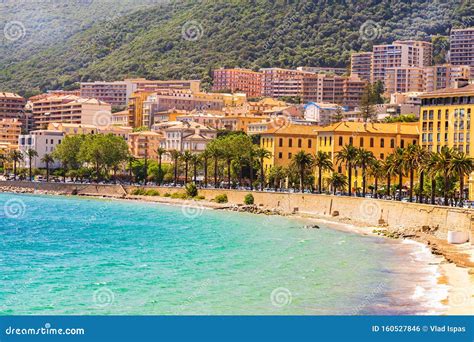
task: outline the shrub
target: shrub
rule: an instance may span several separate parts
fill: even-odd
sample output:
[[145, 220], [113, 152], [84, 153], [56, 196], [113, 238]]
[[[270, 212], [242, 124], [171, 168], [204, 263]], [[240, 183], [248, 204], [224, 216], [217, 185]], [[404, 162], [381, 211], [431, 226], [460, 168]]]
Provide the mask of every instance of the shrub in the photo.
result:
[[194, 198], [197, 200], [205, 200], [205, 196], [199, 195]]
[[171, 197], [171, 194], [170, 193], [166, 193], [162, 196], [167, 197]]
[[197, 186], [193, 183], [188, 183], [185, 188], [186, 189], [186, 193], [188, 197], [196, 197], [198, 195], [198, 191]]
[[188, 197], [186, 193], [181, 193], [178, 192], [171, 194], [171, 198], [176, 199], [186, 199]]
[[137, 188], [133, 190], [132, 190], [131, 194], [134, 195], [138, 195], [142, 196], [146, 194], [146, 193], [145, 189], [141, 188]]
[[150, 190], [146, 190], [145, 195], [148, 196], [160, 196], [160, 195], [159, 191], [158, 191], [154, 189], [148, 189]]
[[249, 205], [253, 205], [254, 203], [254, 196], [250, 193], [246, 195], [244, 199], [244, 204]]
[[215, 202], [218, 203], [226, 203], [228, 202], [228, 198], [226, 194], [220, 194], [215, 197]]

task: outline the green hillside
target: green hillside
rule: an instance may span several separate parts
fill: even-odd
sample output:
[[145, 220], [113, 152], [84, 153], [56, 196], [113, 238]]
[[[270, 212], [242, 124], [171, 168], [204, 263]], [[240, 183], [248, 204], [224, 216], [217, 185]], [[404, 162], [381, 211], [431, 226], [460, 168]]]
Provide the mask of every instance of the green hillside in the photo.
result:
[[[167, 78], [203, 78], [206, 84], [210, 82], [210, 69], [221, 66], [239, 66], [253, 68], [275, 66], [281, 67], [314, 66], [335, 66], [342, 67], [347, 65], [351, 51], [369, 50], [374, 43], [390, 42], [396, 39], [422, 39], [429, 40], [438, 35], [447, 35], [452, 27], [473, 26], [474, 2], [461, 0], [438, 1], [424, 0], [306, 1], [175, 1], [171, 4], [139, 9], [126, 15], [109, 17], [104, 21], [95, 23], [56, 42], [48, 42], [45, 49], [8, 63], [4, 63], [0, 71], [0, 83], [5, 90], [25, 92], [73, 86], [74, 82], [104, 79], [109, 80], [140, 76], [154, 79]], [[443, 39], [437, 39], [437, 60], [442, 61], [444, 51], [448, 48]], [[116, 5], [109, 5], [112, 12]]]

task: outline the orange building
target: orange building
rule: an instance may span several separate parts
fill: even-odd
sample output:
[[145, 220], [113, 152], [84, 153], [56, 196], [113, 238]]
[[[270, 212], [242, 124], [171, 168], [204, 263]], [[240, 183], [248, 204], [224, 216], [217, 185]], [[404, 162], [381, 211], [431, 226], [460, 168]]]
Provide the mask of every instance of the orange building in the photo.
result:
[[21, 133], [21, 122], [17, 119], [0, 119], [0, 149], [9, 151], [14, 150], [18, 148], [18, 139]]
[[262, 96], [262, 73], [253, 71], [249, 69], [243, 69], [239, 68], [229, 69], [220, 68], [213, 71], [213, 91], [220, 91], [241, 92], [245, 93], [249, 97], [258, 97]]

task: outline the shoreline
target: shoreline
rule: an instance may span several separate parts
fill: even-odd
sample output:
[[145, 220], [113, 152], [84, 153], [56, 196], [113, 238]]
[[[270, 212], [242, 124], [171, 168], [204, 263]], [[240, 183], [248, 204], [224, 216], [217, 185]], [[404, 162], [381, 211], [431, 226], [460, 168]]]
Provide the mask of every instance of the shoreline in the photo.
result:
[[[390, 234], [384, 234], [380, 232], [389, 232], [388, 227], [372, 226], [346, 218], [330, 216], [324, 216], [306, 212], [286, 213], [275, 210], [261, 209], [257, 205], [250, 206], [231, 204], [227, 203], [221, 204], [205, 200], [181, 199], [160, 196], [114, 195], [85, 194], [73, 195], [66, 192], [58, 191], [41, 190], [26, 188], [6, 189], [0, 186], [0, 193], [30, 194], [45, 195], [66, 196], [87, 198], [132, 201], [136, 201], [144, 203], [157, 203], [165, 205], [196, 207], [202, 209], [225, 210], [255, 214], [276, 215], [308, 220], [318, 224], [323, 224], [329, 228], [361, 235], [386, 238], [398, 243], [413, 243], [415, 248], [419, 248], [421, 253], [427, 253], [435, 261], [425, 262], [425, 267], [428, 271], [429, 266], [436, 266], [432, 272], [433, 282], [433, 288], [438, 287], [440, 291], [443, 287], [447, 288], [447, 296], [435, 300], [442, 306], [441, 315], [474, 315], [474, 304], [472, 299], [474, 286], [474, 270], [470, 264], [474, 256], [472, 249], [460, 258], [461, 251], [447, 251], [439, 247], [439, 239], [426, 233], [422, 235]], [[430, 311], [422, 314], [430, 314]], [[451, 248], [456, 249], [457, 245]]]

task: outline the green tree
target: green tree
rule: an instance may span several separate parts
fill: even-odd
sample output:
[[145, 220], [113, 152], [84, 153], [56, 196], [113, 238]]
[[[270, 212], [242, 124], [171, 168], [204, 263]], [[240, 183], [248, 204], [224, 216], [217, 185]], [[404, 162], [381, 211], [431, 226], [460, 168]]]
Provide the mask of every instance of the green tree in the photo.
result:
[[464, 197], [464, 179], [466, 175], [470, 174], [473, 170], [473, 159], [464, 153], [459, 151], [456, 151], [451, 162], [450, 168], [453, 174], [456, 174], [459, 178], [459, 184], [460, 196], [459, 198], [461, 207], [463, 205]]
[[14, 177], [16, 180], [17, 174], [17, 164], [22, 161], [24, 160], [23, 154], [20, 151], [16, 150], [12, 150], [10, 153], [9, 157], [10, 159], [13, 163], [13, 169]]
[[318, 170], [318, 191], [321, 195], [322, 191], [322, 173], [325, 171], [333, 171], [333, 165], [331, 157], [329, 153], [319, 151], [315, 154], [314, 159], [314, 165]]
[[189, 151], [185, 151], [181, 154], [181, 158], [184, 163], [185, 167], [185, 183], [183, 184], [187, 184], [188, 182], [188, 178], [189, 164], [191, 161], [193, 157], [193, 154]]
[[350, 145], [345, 145], [336, 155], [336, 161], [341, 164], [344, 163], [346, 167], [348, 174], [348, 195], [352, 197], [352, 170], [355, 165], [356, 161], [357, 154], [357, 150], [354, 146]]
[[333, 194], [336, 195], [337, 190], [342, 190], [348, 184], [347, 177], [344, 175], [340, 173], [334, 172], [329, 179], [329, 182], [333, 190]]
[[157, 155], [158, 159], [158, 173], [159, 171], [158, 180], [158, 184], [161, 185], [162, 185], [163, 181], [163, 171], [162, 164], [163, 154], [164, 156], [167, 152], [166, 149], [162, 148], [163, 147], [158, 147], [156, 150]]
[[264, 164], [265, 159], [271, 158], [272, 155], [270, 151], [269, 151], [264, 148], [259, 147], [254, 150], [254, 157], [259, 161], [260, 171], [260, 190], [263, 191], [265, 183]]
[[181, 157], [181, 152], [180, 152], [177, 150], [171, 150], [167, 152], [173, 161], [174, 173], [174, 186], [176, 186], [178, 182], [178, 164]]
[[27, 156], [29, 164], [29, 180], [31, 181], [33, 180], [32, 169], [32, 164], [33, 158], [37, 157], [38, 155], [37, 151], [31, 148], [29, 148], [25, 151], [25, 155]]
[[355, 165], [361, 167], [362, 171], [362, 191], [363, 189], [362, 196], [365, 197], [366, 195], [367, 169], [368, 171], [368, 169], [375, 159], [375, 157], [373, 153], [361, 147], [362, 148], [357, 148], [355, 160]]
[[52, 155], [47, 153], [41, 158], [41, 162], [45, 163], [46, 167], [46, 182], [49, 182], [50, 168], [50, 164], [53, 163], [54, 163], [54, 159]]
[[292, 164], [297, 168], [299, 172], [300, 182], [300, 191], [304, 193], [304, 180], [307, 172], [311, 170], [313, 166], [314, 162], [314, 158], [313, 157], [310, 153], [306, 153], [305, 151], [301, 150], [293, 156], [292, 160]]

